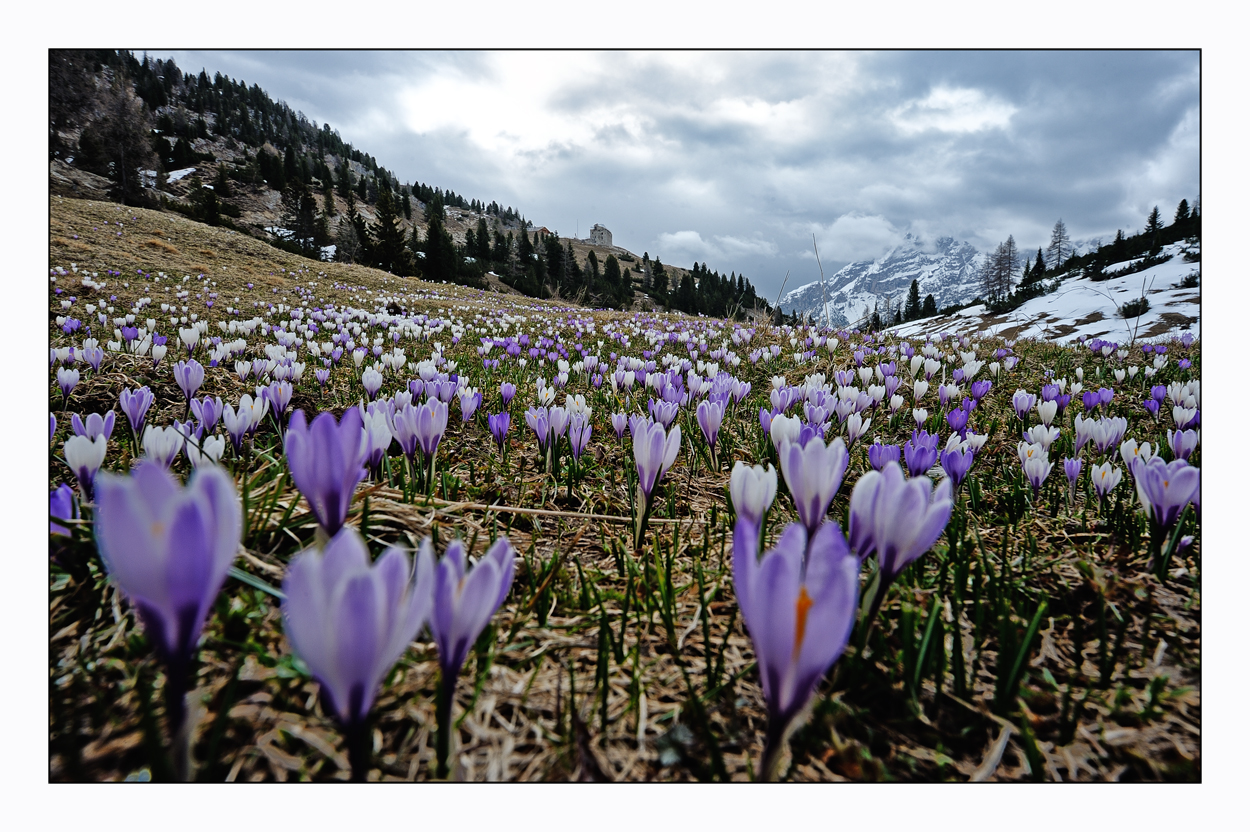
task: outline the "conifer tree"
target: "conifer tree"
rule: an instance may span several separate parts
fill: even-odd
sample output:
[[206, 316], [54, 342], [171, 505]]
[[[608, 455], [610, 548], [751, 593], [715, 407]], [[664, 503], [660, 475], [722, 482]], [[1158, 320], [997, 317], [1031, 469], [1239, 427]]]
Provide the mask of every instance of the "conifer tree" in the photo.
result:
[[1160, 247], [1160, 234], [1162, 230], [1162, 224], [1158, 206], [1155, 205], [1147, 218], [1145, 232], [1149, 243], [1150, 251], [1153, 253], [1157, 252]]
[[1060, 218], [1053, 227], [1051, 240], [1046, 252], [1049, 268], [1053, 272], [1057, 272], [1062, 264], [1072, 255], [1071, 241], [1062, 218]]
[[377, 219], [371, 229], [373, 240], [373, 260], [376, 266], [398, 276], [406, 276], [411, 273], [409, 257], [404, 234], [393, 195], [389, 188], [383, 188], [379, 193], [377, 205]]
[[919, 291], [918, 279], [913, 279], [909, 288], [908, 294], [902, 314], [904, 321], [912, 321], [920, 318], [921, 308], [921, 301]]
[[921, 309], [921, 317], [926, 318], [936, 316], [938, 312], [933, 294], [928, 294], [924, 299]]

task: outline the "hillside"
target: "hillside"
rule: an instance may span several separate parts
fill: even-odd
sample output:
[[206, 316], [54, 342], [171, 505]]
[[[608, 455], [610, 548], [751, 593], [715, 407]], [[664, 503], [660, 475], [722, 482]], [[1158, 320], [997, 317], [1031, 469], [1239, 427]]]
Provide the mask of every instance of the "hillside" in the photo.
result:
[[132, 207], [158, 209], [249, 236], [311, 259], [374, 267], [394, 275], [500, 290], [510, 288], [533, 297], [575, 299], [580, 305], [630, 309], [668, 308], [716, 317], [767, 306], [744, 277], [668, 267], [666, 288], [648, 285], [649, 263], [624, 249], [567, 238], [537, 227], [515, 209], [418, 182], [403, 182], [369, 154], [352, 146], [327, 124], [319, 125], [242, 80], [183, 71], [172, 62], [110, 50], [53, 50], [50, 54], [51, 89], [50, 193], [56, 197], [113, 201]]
[[[983, 332], [1006, 338], [1033, 337], [1064, 343], [1095, 338], [1125, 342], [1179, 335], [1186, 330], [1199, 336], [1201, 292], [1197, 285], [1186, 289], [1180, 285], [1183, 279], [1198, 269], [1197, 264], [1185, 261], [1186, 244], [1178, 243], [1163, 247], [1161, 254], [1170, 260], [1139, 272], [1097, 281], [1079, 274], [1062, 281], [1056, 291], [1027, 301], [1009, 313], [991, 314], [983, 303], [970, 306], [951, 314], [922, 319], [893, 327], [889, 331], [905, 337], [925, 337], [941, 332]], [[1123, 318], [1119, 308], [1142, 297], [1149, 301], [1149, 309], [1139, 316]], [[1107, 265], [1108, 273], [1130, 267], [1138, 261], [1132, 260]]]

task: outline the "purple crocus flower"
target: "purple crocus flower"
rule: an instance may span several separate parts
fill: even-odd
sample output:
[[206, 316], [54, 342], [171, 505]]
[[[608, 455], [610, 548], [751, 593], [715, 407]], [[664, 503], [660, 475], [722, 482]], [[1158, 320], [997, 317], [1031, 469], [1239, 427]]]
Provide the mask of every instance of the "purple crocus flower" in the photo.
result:
[[510, 426], [510, 414], [505, 410], [498, 414], [494, 414], [488, 415], [488, 427], [493, 437], [501, 452], [505, 450], [507, 434]]
[[531, 406], [524, 414], [527, 426], [535, 433], [541, 454], [545, 456], [551, 436], [549, 412], [545, 406]]
[[1083, 463], [1079, 456], [1075, 458], [1063, 458], [1063, 464], [1064, 472], [1071, 486], [1075, 487], [1075, 485], [1081, 473]]
[[942, 450], [940, 454], [940, 464], [943, 470], [951, 480], [954, 488], [958, 489], [969, 472], [975, 458], [975, 452], [970, 448], [965, 449], [954, 448]]
[[1166, 533], [1174, 526], [1186, 504], [1196, 502], [1200, 481], [1200, 469], [1190, 465], [1182, 458], [1166, 463], [1158, 456], [1144, 462], [1139, 457], [1135, 462], [1132, 470], [1140, 503], [1158, 529]]
[[481, 393], [468, 387], [460, 392], [459, 398], [462, 421], [466, 422], [470, 421], [484, 399]]
[[784, 442], [779, 450], [779, 458], [784, 479], [794, 501], [799, 518], [811, 538], [816, 535], [842, 482], [849, 460], [847, 448], [841, 438], [837, 437], [827, 445], [820, 438], [813, 438], [804, 446], [796, 442]]
[[882, 574], [880, 594], [907, 565], [928, 551], [940, 536], [950, 518], [953, 508], [951, 480], [945, 478], [934, 488], [930, 479], [919, 475], [906, 480], [898, 463], [891, 463], [876, 471], [866, 472], [855, 485], [850, 498], [849, 541], [851, 549], [863, 560], [875, 554]]
[[224, 410], [224, 406], [221, 398], [205, 396], [201, 399], [193, 399], [190, 404], [191, 412], [200, 423], [203, 430], [211, 433], [214, 429]]
[[362, 421], [359, 409], [353, 407], [345, 411], [340, 422], [336, 422], [332, 413], [324, 412], [318, 415], [309, 426], [301, 409], [296, 409], [290, 418], [284, 442], [287, 463], [296, 486], [308, 502], [311, 512], [330, 538], [340, 530], [346, 518], [354, 490], [365, 475], [364, 460], [366, 449], [361, 441]]
[[970, 392], [972, 399], [978, 402], [986, 396], [992, 387], [992, 382], [988, 380], [973, 381], [970, 387]]
[[156, 398], [148, 387], [142, 387], [138, 390], [132, 391], [127, 387], [120, 394], [121, 410], [130, 422], [130, 429], [137, 436], [143, 435], [144, 419]]
[[186, 361], [179, 361], [174, 367], [175, 380], [189, 402], [204, 381], [205, 369], [196, 359], [190, 359]]
[[79, 371], [75, 368], [66, 368], [62, 367], [58, 368], [56, 376], [58, 385], [64, 398], [68, 399], [72, 391], [79, 381], [80, 377]]
[[[72, 520], [79, 519], [73, 497], [73, 490], [66, 484], [62, 484], [50, 492], [50, 517], [66, 520]], [[70, 536], [71, 532], [68, 528], [59, 524], [54, 521], [50, 521], [50, 534]]]
[[568, 436], [572, 455], [575, 462], [579, 460], [581, 455], [588, 443], [592, 432], [592, 426], [590, 420], [586, 419], [582, 413], [576, 412], [571, 416], [568, 431]]
[[325, 367], [314, 369], [314, 375], [320, 387], [324, 388], [328, 381], [330, 374], [330, 370]]
[[1101, 396], [1098, 391], [1090, 390], [1082, 393], [1082, 403], [1087, 414], [1102, 404]]
[[436, 399], [430, 399], [418, 409], [417, 420], [417, 430], [418, 440], [427, 464], [432, 462], [446, 430], [448, 419], [448, 408], [447, 404]]
[[1197, 431], [1191, 430], [1168, 430], [1167, 435], [1168, 444], [1173, 454], [1174, 458], [1187, 460], [1196, 448], [1198, 441]]
[[[506, 598], [512, 584], [515, 568], [515, 552], [508, 539], [500, 537], [470, 569], [465, 546], [460, 540], [453, 540], [435, 569], [433, 612], [430, 621], [430, 630], [437, 646], [442, 680], [439, 701], [438, 776], [446, 777], [446, 762], [450, 745], [450, 713], [456, 680], [469, 650]], [[423, 552], [433, 553], [431, 539], [427, 537], [420, 547]]]
[[663, 401], [652, 399], [648, 401], [648, 409], [651, 416], [654, 421], [660, 424], [667, 430], [672, 424], [678, 414], [679, 404], [675, 401]]
[[309, 547], [292, 559], [283, 582], [284, 599], [282, 605], [285, 630], [293, 648], [321, 685], [322, 695], [347, 732], [352, 753], [353, 779], [365, 780], [368, 746], [361, 750], [358, 736], [383, 680], [429, 618], [433, 606], [434, 562], [428, 542], [420, 548], [412, 565], [404, 551], [391, 546], [373, 565], [362, 537], [352, 527], [342, 528], [326, 545], [323, 553]]
[[910, 476], [917, 477], [924, 474], [938, 462], [938, 436], [934, 434], [928, 434], [925, 430], [914, 431], [912, 438], [902, 445], [902, 454]]
[[696, 418], [702, 434], [709, 446], [714, 463], [716, 459], [716, 441], [724, 416], [724, 403], [717, 401], [709, 400], [699, 402], [696, 412]]
[[770, 435], [772, 422], [776, 414], [768, 409], [761, 407], [759, 413], [759, 419], [761, 428], [766, 435]]
[[901, 453], [900, 445], [894, 444], [882, 444], [878, 439], [868, 449], [868, 459], [873, 469], [879, 471], [889, 462], [899, 462]]
[[516, 391], [516, 387], [513, 383], [505, 381], [500, 384], [499, 389], [502, 403], [505, 408], [509, 407], [511, 401], [515, 395]]
[[266, 387], [261, 389], [259, 394], [269, 401], [270, 407], [276, 418], [280, 421], [290, 403], [294, 392], [292, 384], [288, 381], [275, 381]]
[[948, 413], [946, 419], [951, 429], [962, 437], [966, 434], [967, 426], [970, 413], [961, 407], [952, 410]]
[[624, 434], [628, 426], [628, 419], [625, 413], [615, 413], [611, 415], [611, 423], [618, 440], [623, 439]]
[[104, 349], [98, 346], [85, 348], [83, 351], [83, 357], [86, 363], [91, 367], [93, 371], [98, 371], [104, 357]]
[[806, 703], [819, 680], [845, 650], [856, 617], [858, 592], [858, 562], [850, 553], [837, 523], [824, 523], [813, 537], [799, 522], [788, 525], [774, 548], [759, 556], [759, 530], [745, 517], [739, 517], [734, 532], [734, 591], [754, 647], [768, 713], [767, 743], [761, 765], [762, 779], [772, 779], [789, 724]]
[[185, 699], [188, 670], [205, 619], [239, 549], [242, 536], [242, 512], [231, 477], [215, 465], [197, 468], [185, 489], [161, 466], [140, 461], [129, 476], [99, 475], [95, 530], [98, 549], [108, 573], [133, 604], [166, 669], [166, 706], [172, 734], [184, 753], [175, 755], [175, 765], [185, 774]]
[[644, 500], [649, 507], [655, 488], [675, 461], [681, 442], [681, 426], [674, 426], [671, 432], [666, 433], [665, 428], [660, 424], [653, 422], [633, 434], [633, 447], [636, 469], [639, 480], [639, 486], [644, 496]]
[[1018, 417], [1022, 421], [1027, 422], [1030, 411], [1036, 406], [1036, 396], [1027, 392], [1022, 389], [1018, 389], [1014, 395], [1012, 401], [1013, 407]]
[[77, 413], [71, 414], [71, 425], [74, 435], [85, 436], [93, 441], [98, 435], [110, 439], [115, 423], [115, 412], [110, 409], [103, 416], [95, 413], [89, 414], [84, 423]]
[[409, 402], [397, 408], [391, 419], [391, 427], [394, 439], [398, 442], [404, 455], [415, 462], [415, 455], [418, 448], [417, 419], [417, 409]]

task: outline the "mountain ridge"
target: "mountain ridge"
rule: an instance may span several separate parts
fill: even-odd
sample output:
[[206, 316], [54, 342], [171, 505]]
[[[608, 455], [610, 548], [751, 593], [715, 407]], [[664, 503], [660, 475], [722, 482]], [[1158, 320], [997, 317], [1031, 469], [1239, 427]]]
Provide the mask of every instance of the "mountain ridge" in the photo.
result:
[[817, 280], [792, 290], [781, 298], [780, 307], [787, 314], [793, 313], [835, 326], [846, 326], [870, 314], [875, 308], [885, 316], [904, 302], [912, 281], [917, 280], [921, 297], [932, 294], [938, 307], [965, 303], [977, 296], [981, 252], [969, 243], [950, 236], [940, 236], [930, 241], [919, 235], [907, 233], [902, 241], [874, 260], [859, 260], [848, 264], [823, 281]]

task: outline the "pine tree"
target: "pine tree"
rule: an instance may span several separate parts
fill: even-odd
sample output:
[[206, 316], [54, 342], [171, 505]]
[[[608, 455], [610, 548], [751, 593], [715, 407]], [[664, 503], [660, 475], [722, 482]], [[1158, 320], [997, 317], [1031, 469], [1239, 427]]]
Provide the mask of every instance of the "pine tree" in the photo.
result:
[[348, 159], [344, 158], [339, 162], [337, 187], [339, 194], [344, 200], [348, 200], [354, 190], [353, 179], [350, 167], [350, 163]]
[[350, 264], [355, 262], [359, 252], [359, 241], [354, 224], [345, 216], [339, 223], [337, 234], [335, 240], [336, 249], [335, 256], [336, 261]]
[[317, 259], [319, 254], [316, 242], [316, 203], [310, 191], [301, 180], [291, 184], [282, 194], [283, 214], [283, 223], [289, 233], [288, 239], [297, 245], [305, 255]]
[[373, 253], [373, 260], [376, 266], [398, 276], [406, 276], [411, 273], [409, 258], [405, 237], [392, 192], [387, 187], [380, 191], [377, 204], [377, 220], [370, 229], [374, 240]]
[[933, 294], [928, 294], [924, 299], [921, 309], [921, 317], [926, 318], [936, 316], [938, 312]]
[[328, 217], [334, 217], [336, 214], [336, 209], [334, 197], [334, 189], [331, 179], [327, 176], [323, 181], [323, 189], [322, 193], [323, 199], [323, 208], [324, 214]]
[[214, 189], [218, 197], [222, 199], [230, 198], [232, 195], [226, 168], [224, 163], [219, 163], [216, 177], [214, 181]]
[[1019, 257], [1014, 237], [1010, 235], [1002, 247], [1002, 252], [997, 267], [997, 279], [999, 296], [1005, 298], [1011, 293], [1016, 272], [1019, 267]]
[[652, 263], [652, 286], [655, 297], [668, 305], [668, 288], [669, 278], [658, 256]]
[[1049, 268], [1053, 272], [1057, 272], [1062, 264], [1073, 255], [1071, 241], [1064, 223], [1060, 217], [1053, 228], [1051, 240], [1046, 252]]
[[1160, 247], [1160, 233], [1163, 227], [1158, 206], [1155, 205], [1147, 218], [1145, 232], [1148, 239], [1151, 253], [1156, 253]]
[[152, 199], [145, 190], [140, 171], [159, 168], [160, 162], [151, 145], [152, 127], [146, 106], [135, 94], [124, 71], [118, 67], [112, 85], [100, 89], [95, 107], [98, 117], [84, 129], [80, 137], [78, 166], [107, 177], [112, 181], [111, 198], [124, 204], [141, 206], [152, 203]]
[[907, 299], [902, 313], [904, 321], [913, 321], [920, 317], [921, 302], [920, 298], [918, 280], [914, 278], [909, 288]]
[[1178, 205], [1174, 218], [1174, 225], [1188, 221], [1190, 217], [1189, 205], [1187, 199], [1183, 198]]

